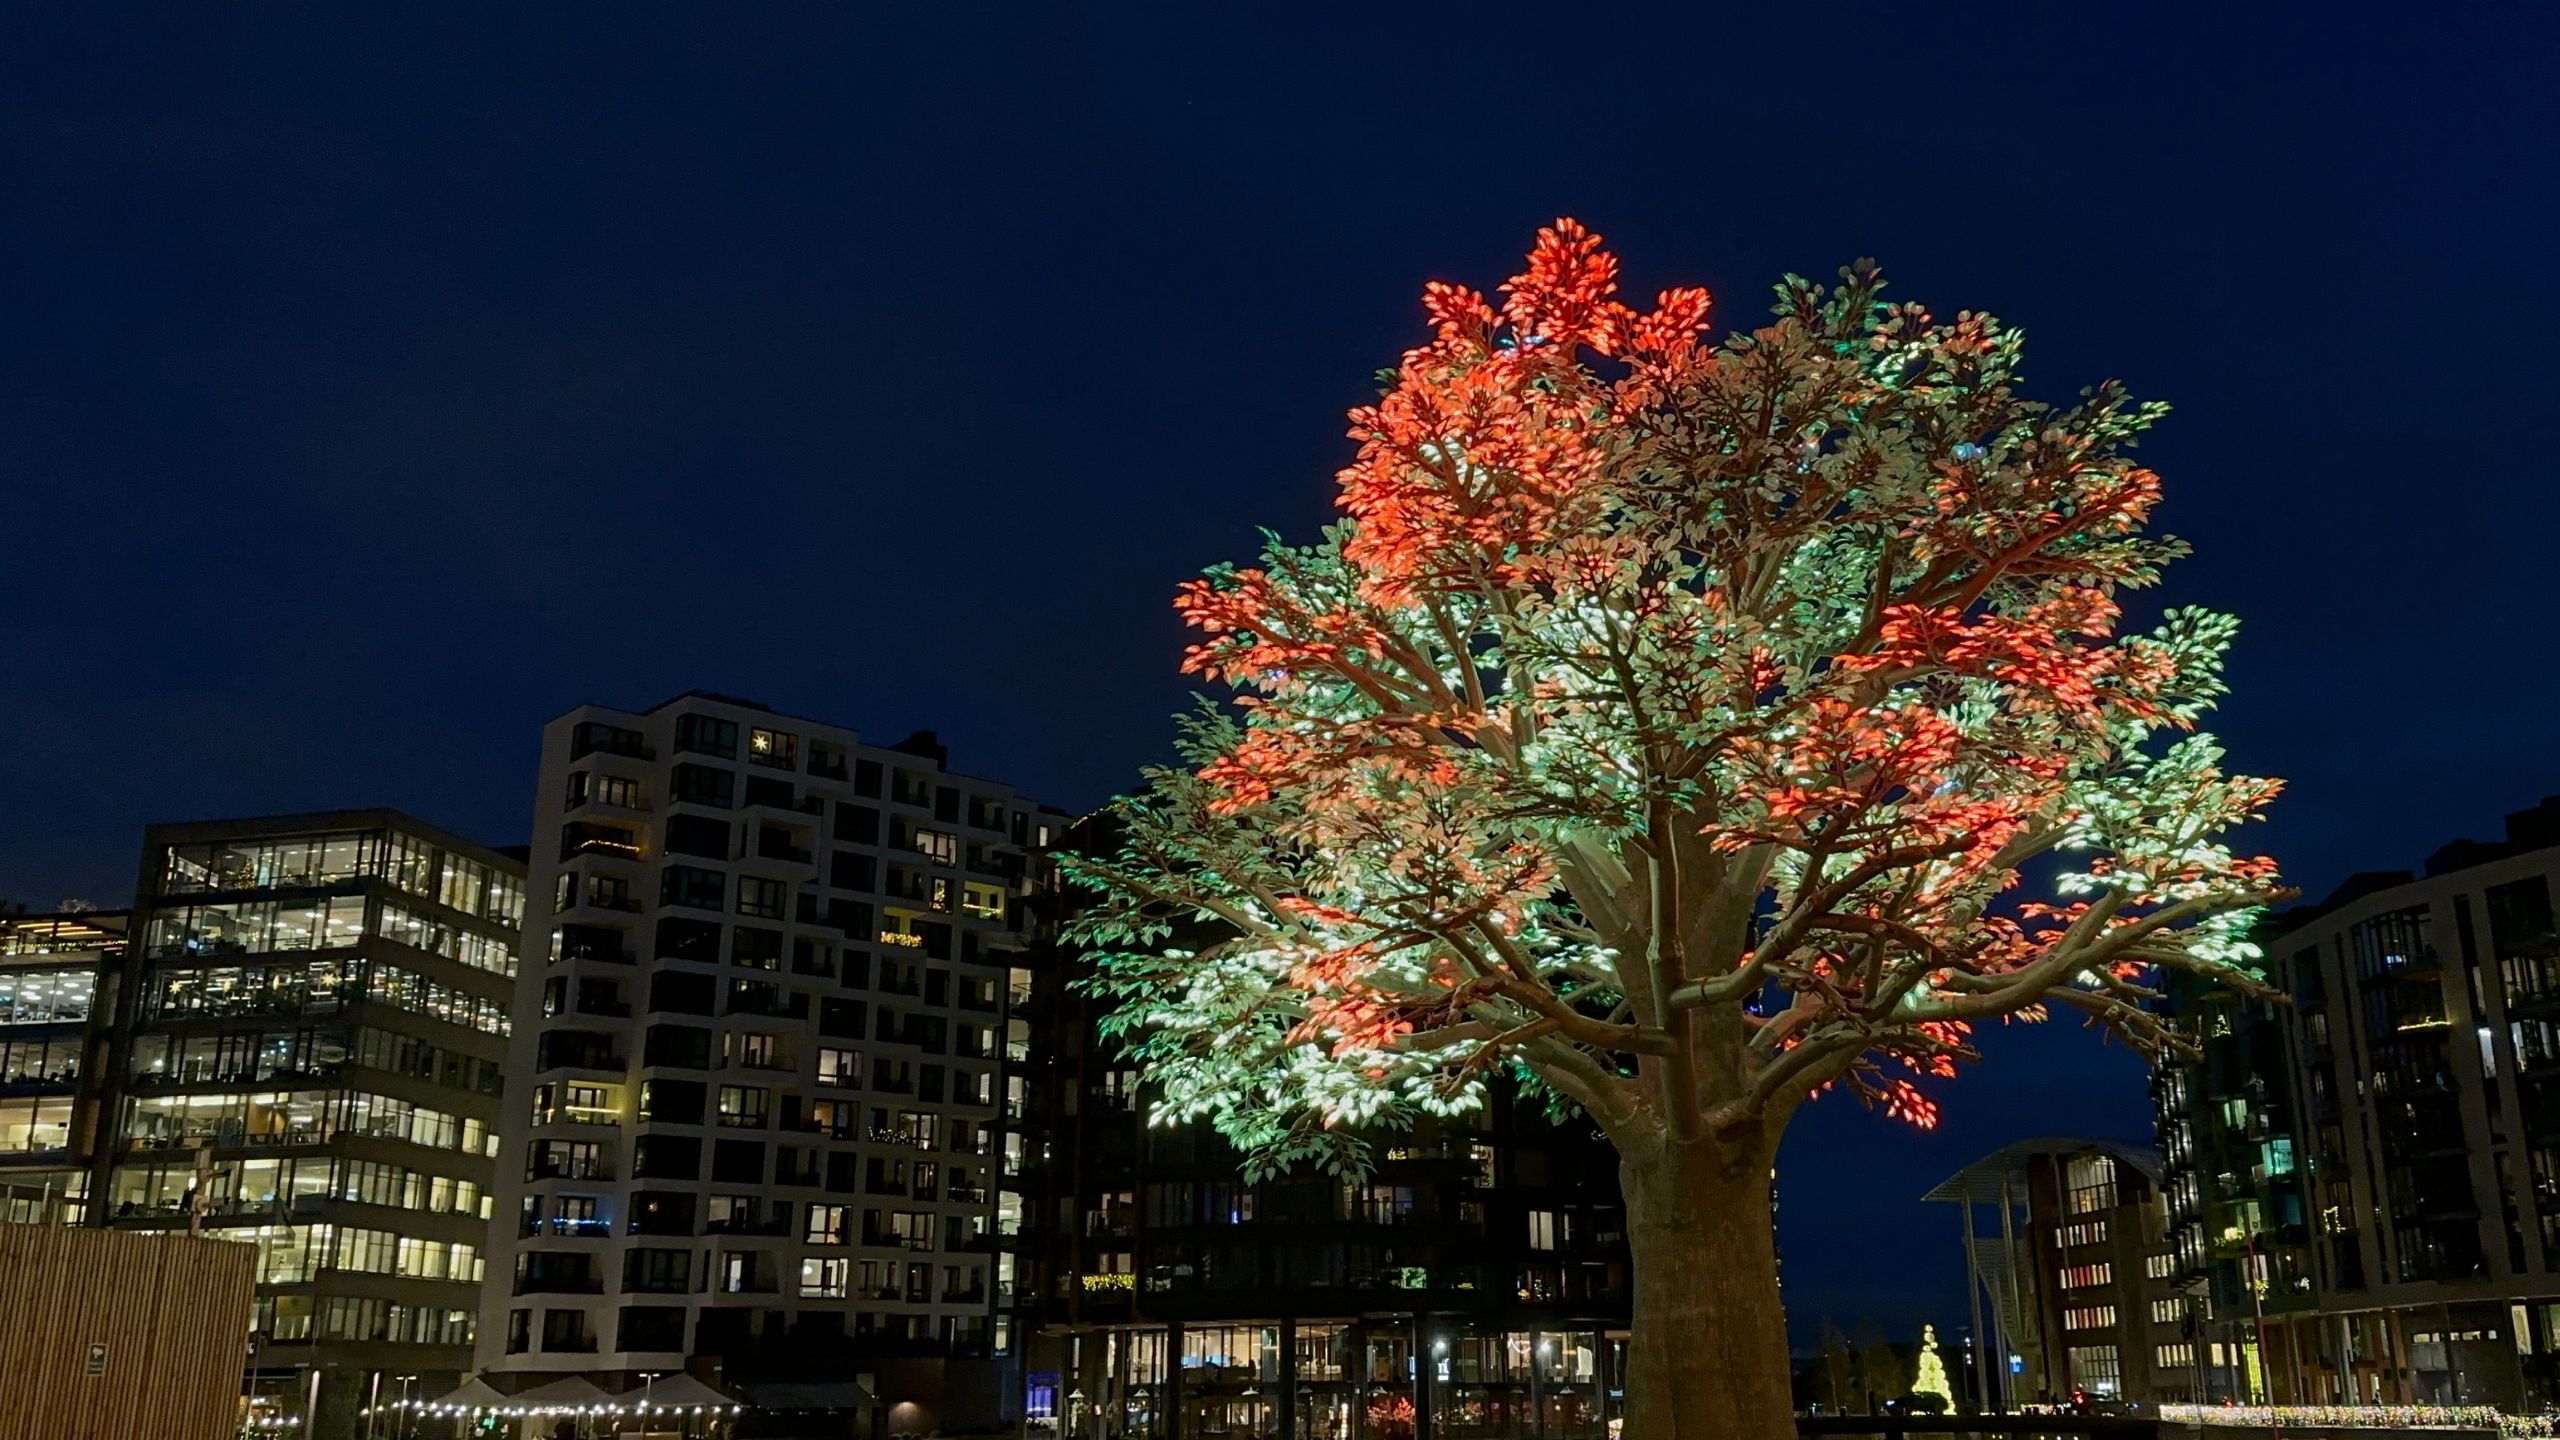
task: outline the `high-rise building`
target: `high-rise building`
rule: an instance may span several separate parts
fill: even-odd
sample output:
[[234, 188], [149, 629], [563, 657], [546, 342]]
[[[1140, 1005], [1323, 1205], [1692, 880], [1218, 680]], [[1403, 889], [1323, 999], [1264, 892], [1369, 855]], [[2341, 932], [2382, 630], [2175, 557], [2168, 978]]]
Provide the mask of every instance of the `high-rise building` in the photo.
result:
[[585, 706], [555, 719], [543, 735], [525, 946], [494, 1231], [503, 1254], [488, 1284], [479, 1359], [488, 1378], [511, 1394], [570, 1376], [625, 1394], [654, 1374], [682, 1371], [809, 1410], [885, 1405], [890, 1428], [919, 1431], [993, 1419], [1011, 1333], [996, 1308], [1004, 1146], [1001, 1073], [1007, 1047], [1026, 1043], [1006, 1013], [1029, 921], [1030, 857], [1060, 821], [998, 783], [954, 773], [930, 734], [887, 747], [746, 701], [690, 692], [640, 713]]
[[[2560, 876], [2560, 799], [2508, 817], [2502, 843], [2454, 842], [2430, 857], [2423, 871], [2357, 875], [2322, 903], [2276, 915], [2261, 933], [2272, 977], [2290, 1003], [2257, 1007], [2178, 990], [2167, 1003], [2205, 1057], [2159, 1088], [2161, 1133], [2194, 1142], [2172, 1161], [2171, 1188], [2192, 1187], [2195, 1243], [2180, 1252], [2212, 1301], [2209, 1332], [2231, 1361], [2225, 1382], [2242, 1399], [2262, 1392], [2285, 1401], [2478, 1403], [2530, 1409], [2560, 1398], [2560, 937], [2552, 895]], [[2247, 1063], [2216, 1063], [2235, 1046]]]
[[2193, 1059], [2155, 1067], [2153, 1090], [2170, 1240], [2179, 1284], [2189, 1297], [2198, 1323], [2195, 1350], [2203, 1399], [2259, 1398], [2267, 1393], [2257, 1368], [2261, 1327], [2280, 1328], [2290, 1316], [2316, 1309], [2289, 1062], [2274, 1004], [2182, 972], [2163, 975], [2164, 1003], [2196, 1047]]
[[1630, 1302], [1625, 1224], [1614, 1154], [1592, 1125], [1502, 1088], [1475, 1121], [1372, 1136], [1371, 1171], [1355, 1180], [1311, 1168], [1255, 1179], [1209, 1126], [1149, 1126], [1140, 1074], [1097, 1032], [1103, 1004], [1075, 987], [1085, 962], [1072, 950], [1048, 944], [1035, 953], [1026, 1017], [1034, 1062], [1011, 1097], [1021, 1108], [1021, 1254], [1006, 1294], [1024, 1337], [1025, 1416], [1043, 1432], [1074, 1440], [1251, 1434], [1329, 1440], [1497, 1435], [1603, 1437], [1618, 1412]]
[[1972, 1163], [1922, 1197], [1958, 1207], [1969, 1283], [1968, 1302], [1974, 1335], [1989, 1337], [1969, 1373], [1953, 1376], [1958, 1394], [1988, 1409], [2059, 1403], [2078, 1395], [2099, 1401], [2192, 1401], [2199, 1397], [2194, 1302], [2178, 1285], [2158, 1155], [2142, 1147], [2092, 1140], [2054, 1138], [2018, 1142]]
[[364, 810], [149, 827], [125, 951], [93, 1013], [93, 1053], [107, 1057], [91, 1094], [105, 1127], [87, 1219], [122, 1228], [193, 1228], [258, 1249], [255, 1313], [237, 1321], [252, 1350], [253, 1421], [287, 1421], [319, 1438], [359, 1435], [366, 1407], [452, 1385], [468, 1369], [482, 1269], [505, 1042], [523, 908], [522, 863], [390, 810]]

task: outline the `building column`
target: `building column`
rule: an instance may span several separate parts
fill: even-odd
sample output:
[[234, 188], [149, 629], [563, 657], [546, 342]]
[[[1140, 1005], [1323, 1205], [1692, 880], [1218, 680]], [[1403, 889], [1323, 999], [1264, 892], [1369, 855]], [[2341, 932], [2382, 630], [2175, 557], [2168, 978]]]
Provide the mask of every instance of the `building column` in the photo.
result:
[[1434, 1418], [1436, 1356], [1433, 1350], [1429, 1315], [1418, 1307], [1411, 1320], [1411, 1344], [1414, 1357], [1413, 1401], [1415, 1412], [1414, 1440], [1437, 1440]]
[[1284, 1440], [1295, 1440], [1299, 1433], [1297, 1424], [1299, 1376], [1297, 1329], [1294, 1318], [1283, 1318], [1279, 1324], [1279, 1370], [1277, 1412], [1277, 1431]]
[[1975, 1400], [1979, 1411], [1988, 1413], [1996, 1409], [1991, 1393], [1990, 1370], [1985, 1352], [1992, 1348], [1983, 1323], [1982, 1293], [1984, 1284], [1979, 1265], [1976, 1229], [1969, 1190], [1959, 1195], [1960, 1222], [1963, 1228], [1963, 1242], [1972, 1342]]
[[[2041, 1391], [2050, 1388], [2050, 1359], [2042, 1343], [2042, 1298], [2040, 1294], [2038, 1311], [2032, 1314], [2025, 1307], [2019, 1285], [2019, 1276], [2024, 1267], [2014, 1227], [2008, 1172], [2004, 1170], [2000, 1178], [1999, 1203], [2002, 1252], [2006, 1258], [2012, 1315], [2036, 1338], [2036, 1357]], [[2018, 1383], [2024, 1376], [2010, 1373], [2009, 1388], [2011, 1409], [2019, 1404]], [[2003, 1324], [2003, 1343], [2016, 1349], [2023, 1356], [2026, 1348], [2021, 1337], [2008, 1334]]]
[[1542, 1332], [1532, 1330], [1527, 1337], [1529, 1360], [1529, 1401], [1532, 1418], [1532, 1434], [1536, 1440], [1546, 1440], [1547, 1432], [1543, 1387], [1544, 1357], [1541, 1350]]
[[1181, 1440], [1185, 1433], [1183, 1383], [1183, 1324], [1177, 1320], [1168, 1322], [1165, 1328], [1166, 1342], [1166, 1374], [1161, 1390], [1160, 1433], [1169, 1440]]
[[1365, 1320], [1354, 1320], [1348, 1325], [1348, 1352], [1351, 1357], [1348, 1377], [1351, 1382], [1350, 1427], [1350, 1440], [1366, 1440], [1370, 1358], [1368, 1350], [1369, 1333]]

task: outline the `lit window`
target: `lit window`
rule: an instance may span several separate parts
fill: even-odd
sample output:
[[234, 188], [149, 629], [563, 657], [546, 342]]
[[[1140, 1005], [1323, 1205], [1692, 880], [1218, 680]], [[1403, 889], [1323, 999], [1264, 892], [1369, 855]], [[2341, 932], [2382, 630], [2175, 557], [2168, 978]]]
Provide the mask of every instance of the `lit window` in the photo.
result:
[[805, 1297], [844, 1298], [848, 1293], [850, 1262], [842, 1258], [813, 1258], [802, 1261], [800, 1293]]

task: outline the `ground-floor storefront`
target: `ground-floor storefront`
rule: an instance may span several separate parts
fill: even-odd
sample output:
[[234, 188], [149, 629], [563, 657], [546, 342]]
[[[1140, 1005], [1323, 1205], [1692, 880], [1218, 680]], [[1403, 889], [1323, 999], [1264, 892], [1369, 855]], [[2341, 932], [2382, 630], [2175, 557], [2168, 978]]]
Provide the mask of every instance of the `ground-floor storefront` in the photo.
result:
[[2220, 1317], [2207, 1322], [2200, 1347], [2208, 1400], [2269, 1401], [2288, 1404], [2488, 1405], [2512, 1412], [2538, 1412], [2560, 1401], [2560, 1304], [2544, 1298], [2452, 1300], [2425, 1305]]
[[1104, 1325], [1037, 1336], [1025, 1368], [1025, 1411], [1032, 1433], [1067, 1440], [1609, 1440], [1621, 1409], [1625, 1332], [1565, 1321], [1556, 1328], [1495, 1328], [1470, 1320], [1422, 1314]]

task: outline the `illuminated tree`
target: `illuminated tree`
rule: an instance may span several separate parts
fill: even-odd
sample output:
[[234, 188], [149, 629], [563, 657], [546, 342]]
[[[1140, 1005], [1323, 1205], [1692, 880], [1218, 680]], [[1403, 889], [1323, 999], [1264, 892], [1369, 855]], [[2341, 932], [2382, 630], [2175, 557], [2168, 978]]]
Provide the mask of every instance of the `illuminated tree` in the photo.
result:
[[2150, 634], [2117, 635], [2119, 591], [2150, 584], [2181, 545], [2142, 533], [2159, 484], [2123, 452], [2162, 412], [2105, 383], [2062, 410], [2017, 395], [2018, 333], [1972, 311], [1946, 321], [1882, 298], [1879, 272], [1862, 261], [1833, 287], [1783, 280], [1770, 325], [1709, 344], [1703, 291], [1669, 290], [1642, 313], [1616, 301], [1617, 263], [1580, 225], [1559, 220], [1496, 299], [1436, 282], [1423, 295], [1432, 333], [1351, 416], [1359, 453], [1340, 476], [1342, 519], [1311, 547], [1271, 542], [1258, 566], [1215, 568], [1176, 602], [1203, 635], [1185, 665], [1242, 693], [1187, 722], [1185, 760], [1117, 808], [1118, 841], [1075, 866], [1102, 897], [1079, 923], [1122, 1035], [1162, 1092], [1159, 1121], [1214, 1123], [1262, 1168], [1360, 1163], [1353, 1131], [1475, 1108], [1498, 1071], [1584, 1110], [1617, 1147], [1635, 1262], [1628, 1434], [1767, 1440], [1792, 1432], [1768, 1201], [1771, 1162], [1788, 1117], [1812, 1095], [1839, 1090], [1922, 1126], [1938, 1113], [1920, 1083], [1972, 1058], [1971, 1027], [2066, 1007], [2150, 1050], [2176, 1041], [2140, 1006], [2157, 966], [2256, 987], [2248, 911], [2277, 895], [2271, 861], [2237, 857], [2219, 837], [2274, 796], [2275, 782], [2229, 775], [2195, 721], [2219, 695], [2229, 618], [2173, 609]]
[[1916, 1400], [1935, 1398], [1933, 1413], [1946, 1414], [1954, 1409], [1954, 1397], [1947, 1372], [1937, 1347], [1933, 1326], [1924, 1326], [1924, 1333], [1914, 1379], [1909, 1390]]

